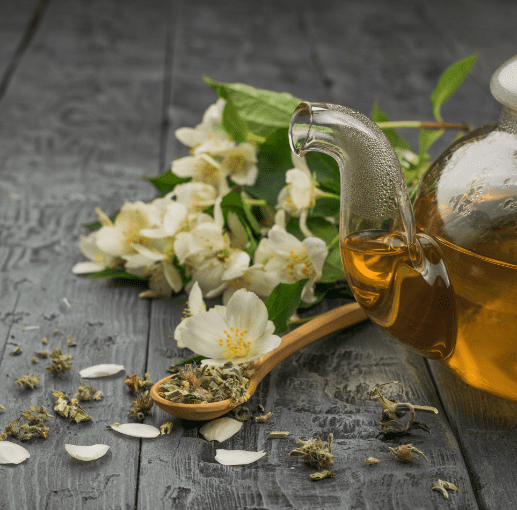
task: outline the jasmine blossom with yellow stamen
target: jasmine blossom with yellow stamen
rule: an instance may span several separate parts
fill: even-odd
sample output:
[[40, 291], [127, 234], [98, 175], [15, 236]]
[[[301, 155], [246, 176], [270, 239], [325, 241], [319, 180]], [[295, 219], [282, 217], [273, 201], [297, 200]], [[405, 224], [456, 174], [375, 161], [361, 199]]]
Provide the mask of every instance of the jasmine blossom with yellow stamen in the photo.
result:
[[237, 364], [250, 362], [279, 346], [281, 340], [279, 336], [273, 334], [275, 329], [273, 322], [268, 319], [268, 313], [265, 305], [257, 295], [244, 289], [240, 289], [233, 294], [226, 307], [221, 307], [196, 314], [187, 320], [181, 334], [181, 339], [184, 345], [198, 354], [210, 358], [203, 360], [203, 364], [220, 366], [229, 361]]

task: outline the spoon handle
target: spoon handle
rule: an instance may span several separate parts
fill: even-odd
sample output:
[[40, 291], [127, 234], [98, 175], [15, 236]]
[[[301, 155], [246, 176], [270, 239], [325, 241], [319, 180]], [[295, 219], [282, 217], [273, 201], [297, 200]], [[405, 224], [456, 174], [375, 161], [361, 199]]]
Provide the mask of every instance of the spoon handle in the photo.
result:
[[324, 313], [305, 323], [283, 336], [280, 346], [260, 358], [257, 362], [257, 368], [253, 377], [255, 384], [258, 384], [266, 374], [270, 372], [276, 365], [294, 353], [318, 339], [332, 333], [363, 321], [368, 318], [364, 311], [357, 302], [352, 302]]

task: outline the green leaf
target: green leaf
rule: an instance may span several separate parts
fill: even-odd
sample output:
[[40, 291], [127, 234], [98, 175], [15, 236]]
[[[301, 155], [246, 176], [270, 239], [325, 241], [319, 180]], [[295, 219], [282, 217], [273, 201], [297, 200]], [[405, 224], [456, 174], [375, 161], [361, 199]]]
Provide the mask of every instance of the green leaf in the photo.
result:
[[[381, 128], [393, 147], [402, 149], [412, 151], [412, 147], [395, 129], [391, 128]], [[377, 123], [378, 122], [389, 122], [389, 118], [387, 114], [383, 111], [379, 109], [378, 104], [378, 98], [375, 98], [374, 104], [372, 112], [372, 120]]]
[[265, 302], [269, 318], [275, 325], [275, 334], [280, 334], [288, 329], [288, 321], [297, 309], [301, 301], [301, 295], [304, 287], [309, 279], [303, 279], [291, 284], [280, 284], [275, 287]]
[[231, 103], [240, 117], [248, 127], [253, 134], [264, 137], [269, 136], [276, 128], [288, 127], [292, 114], [301, 101], [287, 93], [279, 93], [263, 89], [259, 89], [245, 84], [216, 82], [205, 76], [205, 81], [216, 93], [220, 97]]
[[336, 196], [336, 198], [328, 197], [322, 197], [317, 199], [315, 206], [310, 212], [310, 216], [330, 217], [334, 217], [339, 213], [340, 207], [340, 203], [339, 196]]
[[445, 130], [435, 130], [420, 128], [419, 131], [419, 153], [420, 157], [425, 157], [428, 151], [432, 144], [442, 136]]
[[191, 180], [189, 177], [183, 178], [176, 175], [169, 169], [162, 174], [157, 177], [153, 178], [144, 177], [144, 179], [153, 185], [157, 190], [159, 192], [159, 196], [162, 197], [168, 193], [173, 190], [176, 185], [188, 182]]
[[282, 188], [286, 185], [285, 178], [286, 171], [294, 167], [291, 158], [291, 151], [288, 140], [287, 128], [282, 128], [272, 132], [260, 147], [257, 154], [257, 166], [259, 171], [256, 183], [252, 186], [246, 186], [245, 189], [256, 197], [264, 200], [270, 204], [276, 206], [278, 194]]
[[344, 272], [342, 264], [339, 244], [337, 244], [331, 248], [323, 266], [322, 273], [321, 283], [330, 283], [342, 280], [346, 280], [346, 276]]
[[453, 64], [446, 69], [442, 74], [437, 84], [430, 97], [433, 108], [433, 113], [435, 117], [439, 122], [443, 121], [440, 111], [442, 105], [448, 101], [465, 80], [477, 58], [477, 55], [472, 55]]
[[227, 102], [223, 110], [222, 121], [223, 127], [228, 134], [235, 142], [240, 143], [245, 142], [247, 138], [248, 129], [245, 123], [239, 115], [232, 102]]
[[318, 152], [310, 152], [305, 155], [307, 165], [310, 170], [315, 176], [319, 187], [324, 190], [339, 194], [340, 190], [340, 174], [337, 162], [329, 155]]
[[338, 234], [338, 226], [328, 221], [321, 217], [309, 217], [306, 223], [313, 236], [317, 237], [323, 240], [328, 246]]
[[200, 355], [196, 355], [189, 358], [180, 361], [172, 365], [171, 368], [174, 367], [182, 366], [186, 364], [190, 364], [192, 363], [199, 362], [205, 359], [209, 359], [207, 357]]
[[114, 278], [119, 279], [134, 280], [145, 281], [149, 278], [145, 277], [141, 277], [128, 273], [122, 269], [117, 269], [107, 268], [98, 272], [92, 273], [87, 276], [88, 279], [107, 279]]

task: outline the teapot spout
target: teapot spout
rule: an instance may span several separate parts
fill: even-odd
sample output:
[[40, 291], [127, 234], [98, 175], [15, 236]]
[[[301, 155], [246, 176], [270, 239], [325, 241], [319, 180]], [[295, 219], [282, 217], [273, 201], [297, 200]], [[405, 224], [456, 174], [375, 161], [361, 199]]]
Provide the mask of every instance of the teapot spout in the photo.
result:
[[341, 176], [341, 203], [340, 236], [342, 240], [354, 232], [367, 230], [402, 231], [406, 236], [405, 242], [411, 250], [417, 264], [419, 255], [415, 237], [416, 231], [415, 222], [408, 191], [396, 153], [381, 129], [372, 121], [364, 115], [350, 108], [332, 103], [302, 102], [293, 113], [289, 128], [289, 139], [291, 148], [296, 155], [301, 156], [312, 150], [331, 155], [338, 163]]
[[444, 359], [452, 353], [455, 344], [457, 327], [455, 298], [448, 273], [439, 248], [435, 241], [425, 234], [417, 232], [409, 194], [397, 155], [384, 133], [375, 123], [359, 112], [338, 104], [302, 102], [294, 111], [289, 128], [290, 148], [300, 157], [311, 151], [318, 151], [331, 156], [337, 161], [341, 176], [340, 239], [341, 256], [348, 283], [356, 298], [370, 318], [389, 335], [406, 346], [432, 359]]

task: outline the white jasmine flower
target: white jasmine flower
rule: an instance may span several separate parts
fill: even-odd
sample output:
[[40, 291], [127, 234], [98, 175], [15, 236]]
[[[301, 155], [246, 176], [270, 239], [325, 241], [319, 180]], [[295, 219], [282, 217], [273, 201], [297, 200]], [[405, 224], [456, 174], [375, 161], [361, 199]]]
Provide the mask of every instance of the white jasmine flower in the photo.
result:
[[190, 291], [186, 309], [184, 311], [185, 316], [176, 328], [174, 334], [174, 338], [177, 342], [178, 348], [184, 348], [186, 347], [181, 339], [181, 336], [187, 322], [191, 317], [201, 312], [206, 312], [206, 306], [202, 296], [201, 290], [198, 283], [194, 282]]
[[187, 218], [187, 209], [184, 204], [172, 201], [164, 208], [161, 218], [161, 223], [158, 227], [152, 228], [145, 228], [140, 231], [140, 235], [151, 238], [162, 238], [174, 236], [184, 225]]
[[227, 216], [227, 222], [230, 230], [229, 234], [230, 238], [230, 243], [233, 248], [244, 249], [249, 243], [249, 239], [248, 234], [245, 228], [239, 218], [237, 214], [233, 212], [229, 212]]
[[222, 442], [228, 439], [237, 433], [243, 427], [243, 422], [227, 417], [222, 417], [205, 423], [198, 431], [204, 436], [207, 441], [214, 441]]
[[224, 316], [218, 311], [214, 309], [196, 314], [189, 319], [181, 336], [182, 340], [186, 346], [197, 354], [212, 358], [202, 361], [206, 364], [222, 365], [229, 360], [237, 364], [252, 361], [279, 346], [281, 341], [280, 337], [274, 334], [274, 324], [268, 318], [268, 313], [264, 304], [258, 296], [241, 288], [230, 299], [226, 307]]
[[176, 159], [172, 162], [171, 169], [173, 173], [180, 177], [188, 177], [192, 178], [194, 182], [199, 182], [211, 185], [216, 189], [219, 195], [225, 195], [230, 189], [226, 180], [227, 173], [220, 163], [219, 163], [209, 155], [204, 153], [194, 155]]
[[292, 235], [285, 231], [271, 229], [267, 241], [268, 248], [276, 255], [269, 258], [265, 265], [266, 270], [279, 273], [280, 283], [293, 283], [301, 279], [309, 278], [302, 293], [302, 301], [309, 303], [314, 302], [314, 285], [321, 277], [323, 265], [328, 253], [326, 245], [322, 239], [314, 237], [308, 237], [302, 242]]
[[175, 266], [166, 259], [165, 259], [146, 268], [146, 272], [149, 276], [149, 288], [139, 294], [139, 297], [148, 298], [156, 298], [163, 297], [167, 298], [171, 296], [171, 291], [177, 293], [181, 291], [183, 287], [183, 282], [179, 273]]
[[209, 205], [213, 204], [218, 195], [215, 187], [209, 184], [193, 181], [186, 183], [177, 185], [170, 194], [176, 198], [177, 202], [183, 204], [187, 209], [187, 225], [191, 228], [195, 225], [197, 218]]
[[259, 263], [253, 265], [248, 268], [239, 276], [231, 280], [227, 280], [223, 295], [223, 303], [226, 304], [234, 293], [240, 289], [245, 289], [254, 293], [265, 300], [271, 293], [276, 286], [280, 283], [278, 273], [273, 271], [266, 270], [263, 264]]
[[305, 235], [309, 237], [312, 235], [306, 224], [308, 211], [314, 207], [316, 200], [322, 193], [316, 186], [305, 160], [293, 154], [291, 155], [294, 167], [286, 172], [286, 181], [287, 185], [281, 190], [278, 196], [278, 202], [277, 206], [293, 216], [300, 217], [300, 228]]
[[222, 99], [218, 99], [216, 103], [212, 105], [206, 110], [201, 123], [194, 128], [185, 127], [177, 129], [175, 133], [177, 139], [192, 150], [193, 154], [207, 153], [209, 154], [233, 147], [235, 143], [226, 132], [222, 125], [222, 116], [226, 101]]
[[215, 460], [221, 464], [226, 465], [246, 465], [252, 463], [266, 455], [266, 452], [263, 450], [255, 452], [254, 451], [238, 450], [232, 450], [216, 449], [216, 453]]
[[255, 145], [249, 142], [245, 142], [228, 149], [221, 151], [216, 154], [221, 160], [221, 167], [223, 172], [234, 182], [241, 185], [251, 185], [255, 184], [258, 174], [257, 159], [256, 154], [257, 150]]
[[149, 238], [141, 234], [141, 230], [146, 229], [159, 227], [161, 224], [161, 218], [158, 210], [155, 206], [139, 201], [133, 203], [127, 202], [123, 205], [113, 223], [105, 224], [97, 232], [96, 242], [99, 248], [104, 252], [115, 257], [122, 257], [136, 252], [135, 245], [139, 245], [151, 247], [153, 244]]
[[79, 247], [81, 251], [90, 261], [75, 264], [72, 269], [72, 272], [76, 274], [85, 274], [102, 271], [107, 268], [114, 268], [121, 264], [122, 260], [118, 257], [115, 257], [104, 252], [97, 246], [97, 240], [98, 230], [86, 236], [82, 236], [79, 242]]

